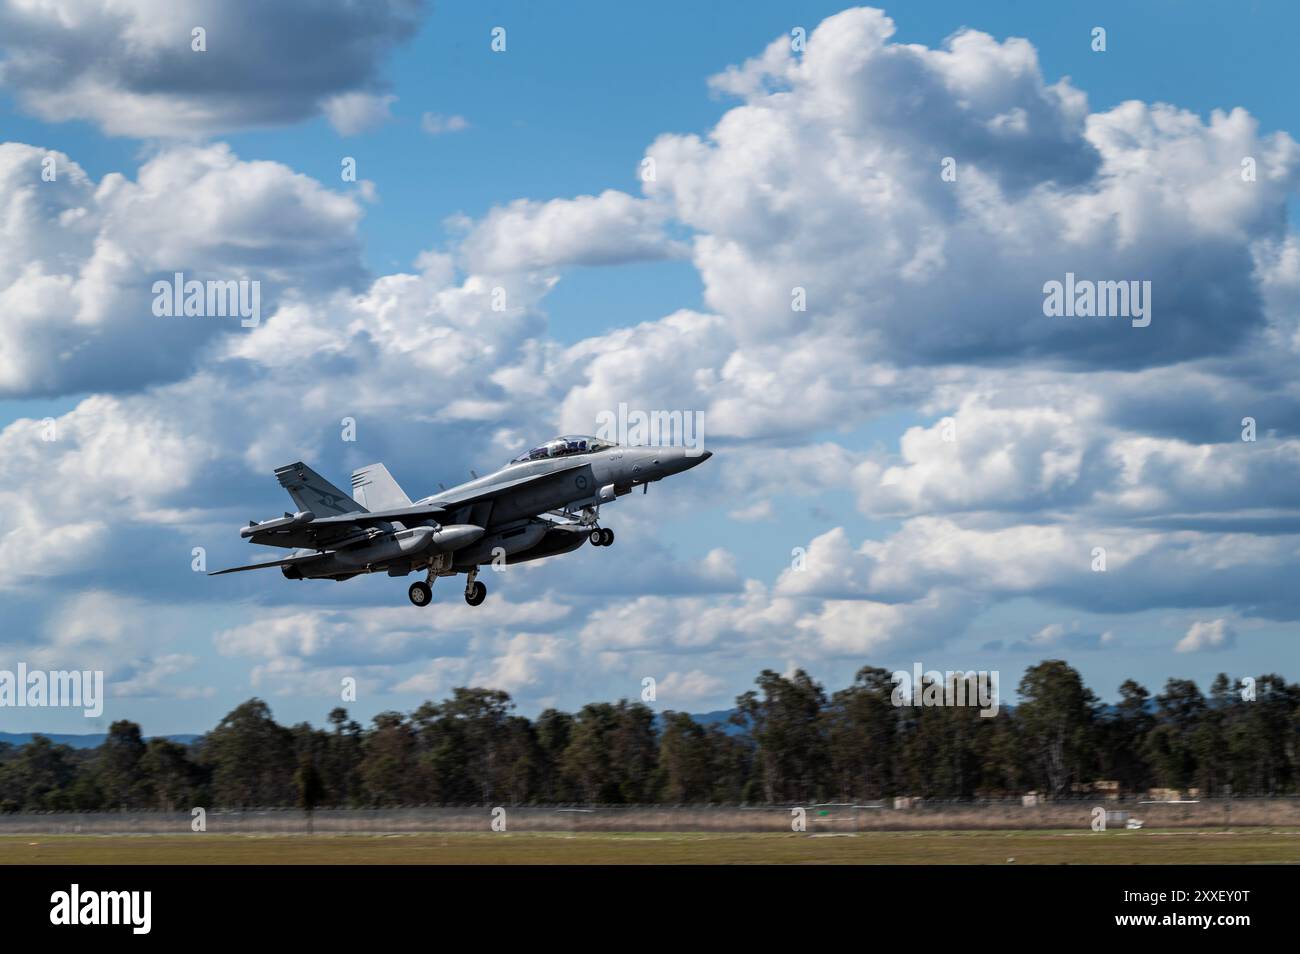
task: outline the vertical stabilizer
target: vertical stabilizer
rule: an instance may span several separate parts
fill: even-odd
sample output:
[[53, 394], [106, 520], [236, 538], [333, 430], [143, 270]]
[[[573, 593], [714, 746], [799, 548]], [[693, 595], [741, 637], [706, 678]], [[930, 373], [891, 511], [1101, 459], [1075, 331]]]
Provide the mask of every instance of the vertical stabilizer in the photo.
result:
[[352, 475], [351, 480], [354, 498], [370, 511], [402, 508], [410, 506], [412, 502], [381, 462], [357, 469]]

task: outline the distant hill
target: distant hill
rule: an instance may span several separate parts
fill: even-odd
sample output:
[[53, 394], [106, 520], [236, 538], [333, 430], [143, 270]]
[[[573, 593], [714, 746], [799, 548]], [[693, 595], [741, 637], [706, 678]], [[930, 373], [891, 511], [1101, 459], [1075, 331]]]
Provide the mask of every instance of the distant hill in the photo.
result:
[[[89, 734], [31, 733], [14, 733], [0, 732], [0, 743], [8, 743], [18, 747], [30, 743], [34, 735], [44, 735], [57, 744], [65, 744], [75, 749], [90, 749], [100, 746], [106, 737], [105, 733]], [[701, 713], [691, 713], [691, 718], [703, 726], [719, 725], [728, 735], [742, 734], [744, 729], [730, 723], [730, 718], [736, 710], [727, 709]], [[175, 734], [160, 737], [182, 744], [188, 745], [203, 737], [199, 734]], [[660, 718], [656, 714], [656, 726], [659, 727]]]
[[[714, 725], [720, 726], [728, 736], [743, 733], [744, 729], [729, 722], [731, 716], [737, 710], [729, 709], [712, 711], [707, 713], [689, 713], [690, 718], [701, 725], [706, 727]], [[655, 722], [655, 727], [662, 730], [662, 721], [660, 713], [656, 713]]]
[[[30, 743], [35, 735], [44, 735], [56, 744], [64, 744], [76, 749], [89, 749], [96, 748], [102, 744], [106, 737], [105, 733], [87, 734], [43, 733], [38, 732], [20, 733], [0, 732], [0, 743], [8, 743], [17, 747]], [[729, 735], [744, 731], [728, 722], [734, 710], [719, 710], [701, 714], [691, 714], [692, 719], [704, 726], [720, 725]], [[201, 738], [201, 734], [174, 734], [160, 737], [185, 745], [191, 744]]]
[[[56, 744], [64, 744], [76, 749], [89, 749], [99, 747], [106, 738], [106, 733], [88, 734], [29, 733], [10, 733], [0, 732], [0, 742], [20, 746], [30, 743], [35, 735], [44, 735]], [[161, 737], [182, 744], [190, 744], [202, 736], [195, 734], [180, 734]]]

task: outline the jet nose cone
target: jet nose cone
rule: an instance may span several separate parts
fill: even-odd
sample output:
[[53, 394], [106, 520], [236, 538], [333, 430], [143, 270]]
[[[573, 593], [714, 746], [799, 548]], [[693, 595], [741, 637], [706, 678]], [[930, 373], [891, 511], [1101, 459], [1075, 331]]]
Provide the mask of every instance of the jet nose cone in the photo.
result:
[[688, 451], [684, 453], [682, 470], [687, 470], [692, 468], [709, 459], [712, 455], [712, 451], [704, 451], [698, 454], [693, 454]]
[[694, 467], [712, 456], [712, 452], [681, 446], [656, 448], [646, 461], [654, 479], [681, 473]]

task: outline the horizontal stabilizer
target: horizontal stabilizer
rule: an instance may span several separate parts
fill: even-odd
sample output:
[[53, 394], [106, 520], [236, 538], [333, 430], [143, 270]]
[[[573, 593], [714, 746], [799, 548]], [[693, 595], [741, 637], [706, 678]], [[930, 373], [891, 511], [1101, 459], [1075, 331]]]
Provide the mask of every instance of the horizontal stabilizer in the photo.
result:
[[211, 572], [207, 575], [213, 576], [251, 570], [288, 566], [309, 562], [325, 555], [317, 552], [308, 554], [254, 564], [234, 567]]

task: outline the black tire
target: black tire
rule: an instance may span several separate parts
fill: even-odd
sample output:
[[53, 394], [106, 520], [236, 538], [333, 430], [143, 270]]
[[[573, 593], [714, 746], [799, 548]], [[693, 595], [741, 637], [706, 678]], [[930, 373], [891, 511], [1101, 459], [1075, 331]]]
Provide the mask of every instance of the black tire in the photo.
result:
[[596, 547], [604, 545], [604, 532], [600, 529], [594, 529], [589, 532], [588, 539], [592, 546]]
[[417, 581], [408, 588], [408, 597], [414, 605], [422, 607], [430, 604], [432, 595], [431, 588], [428, 583], [421, 581]]
[[476, 581], [471, 590], [465, 597], [467, 603], [472, 606], [478, 606], [484, 601], [487, 591], [486, 585], [480, 581]]
[[609, 528], [604, 528], [602, 531], [603, 538], [602, 545], [607, 547], [613, 545], [615, 537], [614, 531]]

